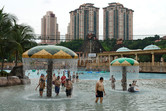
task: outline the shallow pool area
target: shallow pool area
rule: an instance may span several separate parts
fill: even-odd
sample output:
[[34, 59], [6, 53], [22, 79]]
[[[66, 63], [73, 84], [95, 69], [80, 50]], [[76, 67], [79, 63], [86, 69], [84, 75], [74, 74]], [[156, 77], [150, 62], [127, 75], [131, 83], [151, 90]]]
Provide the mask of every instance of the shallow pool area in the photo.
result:
[[[102, 72], [94, 71], [78, 71], [79, 77], [79, 79], [84, 80], [98, 80], [101, 76], [104, 77], [105, 80], [109, 80], [110, 78], [110, 72], [106, 72], [100, 71]], [[127, 78], [132, 80], [133, 79], [166, 79], [166, 74], [158, 73], [139, 73], [137, 77], [136, 75], [135, 78], [127, 77]], [[46, 74], [46, 70], [27, 70], [25, 74], [27, 76], [32, 79], [33, 78], [39, 78], [41, 74], [47, 75]], [[115, 73], [114, 77], [115, 75], [116, 80], [120, 80], [123, 78], [120, 75], [122, 74], [118, 74], [116, 75]], [[63, 70], [60, 70], [62, 71], [58, 71], [60, 72], [59, 76], [62, 76], [63, 74]], [[56, 71], [52, 72], [56, 74], [56, 76], [58, 76], [58, 72]], [[67, 77], [67, 70], [65, 73]], [[71, 72], [71, 76], [72, 74], [74, 72]]]
[[[96, 105], [95, 100], [95, 85], [97, 81], [98, 80], [79, 80], [79, 82], [78, 83], [74, 83], [74, 88], [72, 98], [67, 98], [65, 94], [65, 89], [61, 87], [60, 93], [59, 96], [55, 96], [54, 90], [54, 86], [53, 89], [53, 97], [51, 98], [47, 98], [46, 95], [46, 90], [45, 90], [43, 98], [39, 97], [38, 90], [36, 92], [35, 89], [37, 85], [38, 79], [31, 79], [31, 84], [29, 85], [22, 85], [7, 87], [0, 87], [0, 93], [1, 91], [0, 98], [0, 111], [53, 111], [51, 110], [60, 111], [96, 111], [94, 110], [100, 111], [104, 110], [105, 111], [144, 111], [148, 110], [149, 111], [154, 111], [158, 110], [163, 111], [166, 109], [166, 79], [146, 79], [142, 80], [142, 79], [137, 80], [137, 84], [139, 85], [139, 90], [141, 91], [134, 93], [130, 93], [126, 91], [125, 92], [121, 91], [121, 84], [120, 80], [117, 80], [116, 85], [116, 90], [112, 90], [111, 88], [111, 84], [109, 80], [105, 80], [104, 83], [106, 94], [106, 96], [104, 96], [103, 104], [97, 103]], [[129, 79], [128, 84], [132, 82], [133, 81]]]

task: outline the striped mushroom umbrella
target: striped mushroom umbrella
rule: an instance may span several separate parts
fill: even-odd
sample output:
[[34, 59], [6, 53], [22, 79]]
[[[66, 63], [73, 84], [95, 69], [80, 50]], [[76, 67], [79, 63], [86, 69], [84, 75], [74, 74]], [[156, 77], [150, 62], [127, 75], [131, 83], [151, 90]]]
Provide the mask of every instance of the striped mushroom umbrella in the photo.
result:
[[51, 97], [52, 95], [52, 73], [53, 69], [62, 69], [60, 68], [69, 69], [75, 71], [77, 66], [77, 62], [78, 56], [76, 53], [71, 50], [67, 48], [62, 46], [48, 45], [45, 45], [41, 46], [37, 46], [30, 49], [22, 54], [23, 62], [23, 64], [24, 70], [35, 69], [47, 69], [47, 97]]
[[[138, 74], [139, 72], [139, 63], [135, 60], [131, 58], [120, 58], [113, 60], [110, 64], [110, 73], [121, 73], [122, 71], [122, 83], [123, 91], [127, 90], [127, 80], [126, 76], [130, 76], [134, 74]], [[128, 73], [127, 75], [125, 74]]]

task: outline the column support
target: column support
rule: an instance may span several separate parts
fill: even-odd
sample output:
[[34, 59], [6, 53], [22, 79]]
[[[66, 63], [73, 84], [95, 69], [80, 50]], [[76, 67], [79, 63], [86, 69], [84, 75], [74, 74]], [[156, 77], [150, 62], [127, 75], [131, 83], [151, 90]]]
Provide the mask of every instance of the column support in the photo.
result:
[[138, 61], [138, 57], [136, 53], [135, 56], [135, 60]]
[[154, 53], [152, 53], [152, 66], [154, 66]]

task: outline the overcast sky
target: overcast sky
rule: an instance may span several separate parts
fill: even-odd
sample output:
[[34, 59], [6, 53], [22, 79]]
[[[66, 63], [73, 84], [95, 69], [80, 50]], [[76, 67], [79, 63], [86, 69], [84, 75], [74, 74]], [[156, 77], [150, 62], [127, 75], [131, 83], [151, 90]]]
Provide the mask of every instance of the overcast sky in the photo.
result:
[[[166, 0], [113, 0], [62, 0], [0, 0], [0, 7], [1, 9], [4, 5], [4, 11], [7, 13], [13, 14], [13, 15], [17, 16], [18, 20], [19, 20], [18, 23], [23, 23], [31, 26], [34, 30], [36, 34], [40, 34], [41, 32], [41, 18], [45, 15], [47, 11], [53, 11], [57, 18], [57, 21], [59, 25], [59, 30], [61, 34], [61, 35], [65, 35], [67, 31], [67, 26], [70, 20], [70, 17], [69, 12], [76, 9], [77, 8], [82, 4], [87, 3], [94, 3], [94, 6], [100, 8], [99, 15], [99, 34], [103, 36], [103, 9], [101, 8], [108, 6], [108, 3], [115, 2], [121, 3], [125, 7], [134, 10], [133, 21], [133, 34], [136, 35], [153, 35], [157, 34], [162, 35], [166, 35]], [[142, 38], [145, 36], [135, 36], [134, 39]]]

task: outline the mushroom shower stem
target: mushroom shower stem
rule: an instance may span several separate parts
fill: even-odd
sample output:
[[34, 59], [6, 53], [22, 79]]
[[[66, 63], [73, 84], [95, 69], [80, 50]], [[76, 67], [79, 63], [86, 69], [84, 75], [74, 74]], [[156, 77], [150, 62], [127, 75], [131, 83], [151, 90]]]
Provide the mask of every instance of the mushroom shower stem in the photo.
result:
[[47, 77], [47, 97], [51, 97], [52, 95], [52, 74], [53, 66], [53, 62], [54, 61], [50, 60], [48, 62]]
[[127, 84], [126, 71], [126, 67], [124, 65], [122, 68], [122, 83], [123, 91], [126, 91], [127, 89]]

